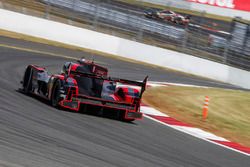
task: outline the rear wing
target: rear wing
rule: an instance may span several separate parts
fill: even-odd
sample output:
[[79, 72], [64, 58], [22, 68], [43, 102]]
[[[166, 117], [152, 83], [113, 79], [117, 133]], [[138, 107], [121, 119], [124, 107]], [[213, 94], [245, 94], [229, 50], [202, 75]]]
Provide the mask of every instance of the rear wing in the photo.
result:
[[143, 87], [143, 90], [145, 90], [147, 81], [148, 80], [148, 76], [146, 76], [144, 80], [143, 81], [143, 82], [136, 81], [124, 79], [116, 78], [110, 78], [110, 77], [106, 80], [115, 81], [113, 82], [118, 82], [131, 85]]
[[147, 75], [143, 81], [143, 85], [144, 84], [142, 88], [142, 92], [140, 96], [141, 99], [142, 94], [146, 89], [148, 78], [148, 77]]
[[141, 87], [141, 89], [140, 98], [141, 98], [143, 93], [146, 89], [147, 79], [148, 81], [148, 76], [146, 76], [142, 82], [130, 80], [118, 78], [109, 77], [105, 76], [98, 75], [90, 73], [85, 73], [77, 71], [70, 71], [70, 74], [74, 75], [78, 75], [91, 78], [100, 79], [113, 82], [118, 82], [124, 84], [133, 86], [137, 86]]

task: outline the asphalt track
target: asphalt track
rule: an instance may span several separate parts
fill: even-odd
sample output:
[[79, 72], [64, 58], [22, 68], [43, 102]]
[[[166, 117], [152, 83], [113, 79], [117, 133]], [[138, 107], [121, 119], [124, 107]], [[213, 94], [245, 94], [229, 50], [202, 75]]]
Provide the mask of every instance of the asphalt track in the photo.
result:
[[[58, 55], [64, 55], [78, 57], [86, 54], [81, 51], [77, 51], [17, 40], [1, 37], [0, 42], [0, 133], [0, 166], [23, 167], [23, 166], [34, 167], [56, 167], [105, 166], [111, 167], [114, 166], [134, 167], [132, 166], [153, 167], [159, 166], [166, 167], [246, 167], [250, 166], [250, 157], [207, 142], [175, 130], [145, 118], [145, 119], [131, 123], [126, 123], [111, 119], [92, 115], [82, 114], [58, 110], [53, 108], [43, 101], [27, 96], [16, 91], [20, 86], [19, 81], [21, 80], [25, 66], [29, 64], [43, 65], [53, 72], [59, 72], [61, 64], [72, 59], [57, 57], [44, 53], [47, 52], [54, 53]], [[232, 86], [216, 82], [165, 70], [126, 62], [101, 56], [94, 56], [96, 61], [105, 66], [111, 68], [111, 74], [116, 76], [133, 79], [142, 79], [146, 74], [150, 76], [151, 80], [158, 80], [171, 82], [190, 83], [199, 85], [220, 86], [233, 88]], [[87, 54], [87, 57], [92, 55]]]

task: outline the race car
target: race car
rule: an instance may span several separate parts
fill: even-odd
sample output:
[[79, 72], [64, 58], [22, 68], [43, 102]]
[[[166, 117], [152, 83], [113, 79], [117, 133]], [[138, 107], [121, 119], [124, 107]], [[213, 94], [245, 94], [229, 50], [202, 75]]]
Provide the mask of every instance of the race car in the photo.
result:
[[159, 20], [172, 22], [180, 25], [187, 25], [190, 21], [190, 16], [183, 16], [174, 12], [170, 10], [164, 10], [158, 11], [160, 10], [155, 10], [149, 9], [151, 10], [146, 10], [144, 13], [145, 17]]
[[55, 107], [69, 109], [75, 111], [84, 111], [115, 112], [119, 118], [125, 121], [133, 121], [142, 118], [142, 114], [140, 111], [140, 106], [142, 95], [146, 87], [147, 77], [141, 82], [124, 79], [109, 77], [107, 68], [98, 65], [92, 61], [81, 60], [77, 62], [66, 62], [63, 66], [61, 73], [49, 75], [48, 71], [44, 67], [40, 67], [35, 65], [28, 65], [26, 68], [23, 79], [21, 82], [22, 86], [21, 91], [26, 94], [30, 94], [41, 97], [49, 101], [51, 105]]

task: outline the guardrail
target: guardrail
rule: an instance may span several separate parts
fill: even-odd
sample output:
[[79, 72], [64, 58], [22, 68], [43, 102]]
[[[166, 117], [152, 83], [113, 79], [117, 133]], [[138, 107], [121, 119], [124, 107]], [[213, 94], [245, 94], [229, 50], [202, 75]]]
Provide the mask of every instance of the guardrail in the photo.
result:
[[137, 15], [131, 14], [116, 10], [113, 10], [108, 7], [103, 6], [103, 5], [104, 4], [100, 3], [95, 4], [86, 2], [79, 0], [43, 0], [44, 2], [74, 10], [74, 11], [86, 13], [86, 14], [91, 15], [96, 19], [96, 21], [101, 19], [105, 19], [106, 22], [113, 22], [113, 24], [119, 24], [116, 26], [122, 26], [136, 30], [147, 31], [178, 40], [183, 38], [185, 33], [184, 29], [171, 26], [165, 24], [152, 21]]
[[[246, 39], [244, 44], [240, 47], [236, 44], [239, 37], [238, 32], [232, 36], [228, 33], [212, 30], [207, 27], [203, 27], [197, 24], [190, 24], [187, 27], [181, 26], [167, 22], [161, 22], [145, 18], [141, 11], [134, 11], [120, 6], [112, 5], [112, 0], [106, 1], [111, 3], [102, 3], [105, 1], [97, 0], [41, 0], [37, 1], [25, 0], [21, 1], [13, 0], [5, 0], [18, 3], [23, 3], [24, 8], [31, 6], [36, 2], [43, 2], [44, 10], [44, 17], [48, 19], [52, 19], [54, 15], [67, 19], [67, 23], [79, 26], [78, 22], [86, 28], [110, 34], [160, 47], [174, 50], [207, 59], [230, 65], [241, 69], [250, 70], [249, 49], [250, 43]], [[36, 3], [36, 9], [39, 4]], [[28, 12], [25, 9], [24, 12]]]
[[[145, 3], [145, 2], [162, 6], [172, 7], [181, 9], [185, 9], [193, 11], [201, 12], [205, 12], [211, 14], [224, 17], [232, 17], [230, 18], [239, 17], [248, 20], [250, 19], [250, 15], [249, 11], [250, 9], [245, 0], [233, 0], [229, 1], [225, 0], [220, 1], [212, 0], [194, 0], [190, 1], [186, 0], [136, 0], [137, 3]], [[123, 1], [125, 0], [121, 0], [119, 1]]]
[[228, 34], [217, 32], [211, 31], [205, 28], [195, 25], [190, 24], [188, 27], [183, 27], [183, 26], [179, 28], [175, 25], [169, 25], [165, 23], [160, 23], [156, 21], [147, 19], [142, 16], [144, 15], [139, 15], [130, 11], [122, 9], [118, 9], [117, 7], [103, 3], [98, 2], [94, 3], [91, 3], [87, 1], [84, 2], [80, 0], [41, 0], [45, 2], [50, 5], [54, 5], [67, 8], [66, 9], [87, 14], [94, 18], [94, 25], [98, 25], [97, 21], [98, 22], [102, 22], [134, 31], [138, 31], [139, 36], [140, 34], [140, 39], [142, 39], [143, 33], [153, 35], [159, 41], [163, 43], [167, 40], [172, 40], [172, 43], [177, 47], [182, 48], [178, 50], [193, 54], [200, 55], [199, 51], [203, 52], [207, 52], [206, 58], [212, 59], [219, 62], [232, 65], [241, 68], [245, 69], [250, 70], [250, 60], [248, 59], [247, 52], [244, 52], [239, 62], [235, 56], [239, 57], [237, 53], [242, 53], [242, 48], [238, 49], [232, 45], [233, 42], [229, 41]]
[[172, 6], [177, 8], [186, 9], [190, 9], [191, 7], [191, 3], [186, 0], [137, 0], [139, 4], [140, 1], [141, 3], [145, 2], [159, 5], [166, 6]]
[[250, 72], [238, 69], [214, 62], [177, 52], [133, 41], [94, 31], [65, 24], [26, 15], [6, 10], [0, 9], [0, 14], [2, 19], [0, 19], [0, 28], [6, 30], [24, 34], [55, 41], [71, 45], [77, 46], [94, 50], [122, 58], [127, 58], [152, 64], [177, 70], [225, 82], [240, 86], [244, 88], [250, 89]]

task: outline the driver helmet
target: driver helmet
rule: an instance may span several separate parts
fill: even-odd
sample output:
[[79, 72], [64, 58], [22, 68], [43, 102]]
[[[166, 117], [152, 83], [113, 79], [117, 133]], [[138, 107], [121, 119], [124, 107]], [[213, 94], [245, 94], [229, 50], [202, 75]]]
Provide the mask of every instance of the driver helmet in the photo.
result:
[[81, 65], [82, 64], [85, 62], [86, 62], [86, 61], [85, 57], [80, 58], [78, 61]]

